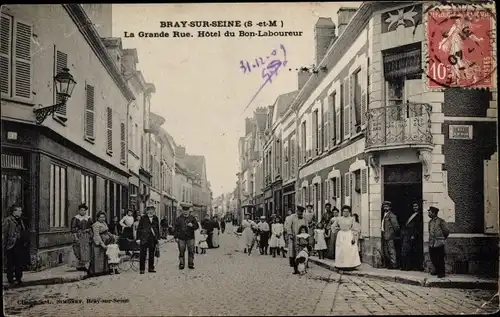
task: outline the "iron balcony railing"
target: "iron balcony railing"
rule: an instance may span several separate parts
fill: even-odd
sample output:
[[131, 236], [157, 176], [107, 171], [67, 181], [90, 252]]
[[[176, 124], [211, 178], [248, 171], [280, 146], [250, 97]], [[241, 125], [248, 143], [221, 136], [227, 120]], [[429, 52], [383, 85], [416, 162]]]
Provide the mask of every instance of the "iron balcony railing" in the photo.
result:
[[366, 150], [381, 148], [385, 148], [394, 146], [397, 147], [408, 145], [433, 146], [433, 140], [431, 130], [431, 116], [432, 108], [429, 104], [410, 102], [404, 103], [400, 102], [393, 102], [386, 107], [380, 108], [370, 109], [367, 114], [367, 122], [366, 145]]

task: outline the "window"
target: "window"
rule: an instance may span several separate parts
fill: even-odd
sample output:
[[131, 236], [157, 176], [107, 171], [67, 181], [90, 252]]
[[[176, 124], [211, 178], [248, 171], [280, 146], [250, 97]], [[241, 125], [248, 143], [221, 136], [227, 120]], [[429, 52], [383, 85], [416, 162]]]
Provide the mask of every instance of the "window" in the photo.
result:
[[290, 152], [290, 176], [291, 178], [295, 178], [295, 159], [296, 161], [295, 154], [296, 147], [295, 142], [295, 137], [294, 135], [291, 139]]
[[314, 157], [319, 151], [319, 136], [318, 131], [319, 127], [318, 122], [318, 110], [315, 110], [313, 113], [312, 121], [313, 135], [313, 145], [312, 149]]
[[328, 110], [329, 132], [328, 144], [326, 144], [326, 146], [331, 147], [335, 145], [336, 143], [338, 134], [337, 129], [337, 125], [338, 125], [337, 121], [340, 121], [340, 112], [338, 112], [338, 119], [337, 116], [337, 110], [340, 110], [336, 104], [336, 92], [333, 92], [329, 97]]
[[127, 163], [126, 162], [126, 141], [125, 134], [126, 136], [125, 127], [125, 123], [121, 123], [120, 126], [120, 146], [121, 144], [120, 151], [120, 162], [123, 164]]
[[112, 126], [113, 121], [112, 114], [112, 109], [111, 107], [107, 107], [107, 152], [108, 154], [112, 154], [113, 152], [113, 144], [112, 139], [113, 141], [113, 135], [112, 131], [113, 125]]
[[[58, 74], [56, 73], [62, 72], [64, 68], [67, 68], [68, 63], [68, 59], [67, 54], [57, 50], [55, 50], [54, 62], [55, 66], [54, 71], [54, 77]], [[65, 106], [60, 107], [54, 114], [54, 116], [65, 121], [68, 119], [66, 119], [67, 111], [66, 104], [63, 105]], [[62, 102], [62, 100], [56, 93], [56, 89], [55, 87], [56, 83], [54, 81], [54, 104], [58, 104]]]
[[361, 97], [362, 93], [361, 80], [361, 70], [357, 70], [353, 75], [353, 86], [354, 91], [353, 92], [354, 112], [354, 116], [356, 131], [359, 132], [361, 125], [362, 106], [361, 101], [362, 103]]
[[11, 97], [20, 99], [26, 101], [31, 101], [32, 97], [32, 65], [31, 56], [32, 26], [14, 18], [14, 17], [2, 14], [0, 24], [0, 86], [2, 97]]
[[82, 173], [81, 176], [81, 202], [86, 204], [89, 207], [88, 214], [91, 215], [92, 219], [95, 219], [95, 198], [94, 200], [95, 194], [94, 196], [95, 190], [95, 180], [94, 176], [88, 175]]
[[85, 137], [87, 140], [94, 141], [95, 139], [95, 103], [94, 105], [95, 100], [94, 87], [87, 84], [86, 87], [86, 93], [85, 128]]
[[49, 192], [50, 228], [63, 228], [68, 226], [67, 215], [67, 195], [66, 168], [56, 164], [52, 163], [50, 169], [50, 185]]
[[302, 124], [301, 133], [301, 145], [302, 149], [301, 154], [302, 154], [300, 159], [301, 159], [302, 164], [303, 162], [304, 164], [307, 158], [307, 151], [306, 147], [307, 143], [306, 144], [307, 137], [306, 124], [305, 120]]
[[344, 101], [343, 104], [344, 108], [343, 119], [344, 135], [344, 139], [348, 139], [350, 137], [351, 133], [351, 90], [350, 79], [351, 78], [347, 77], [344, 82], [344, 92], [343, 96]]

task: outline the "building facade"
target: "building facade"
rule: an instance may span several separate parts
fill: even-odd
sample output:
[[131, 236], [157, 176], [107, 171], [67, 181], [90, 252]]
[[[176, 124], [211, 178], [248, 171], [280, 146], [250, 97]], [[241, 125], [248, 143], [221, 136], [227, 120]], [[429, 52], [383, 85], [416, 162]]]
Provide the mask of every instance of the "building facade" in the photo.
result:
[[[1, 105], [2, 109], [2, 187], [8, 189], [2, 196], [2, 208], [5, 212], [11, 204], [22, 204], [31, 235], [31, 264], [35, 270], [67, 263], [72, 241], [69, 225], [72, 217], [77, 213], [79, 204], [85, 201], [93, 218], [98, 211], [107, 211], [108, 220], [114, 215], [120, 215], [122, 209], [127, 208], [129, 180], [127, 146], [127, 107], [136, 98], [121, 75], [120, 62], [112, 58], [102, 39], [111, 35], [98, 33], [84, 8], [80, 5], [10, 5], [2, 7], [1, 25], [3, 33], [11, 36], [2, 36], [2, 60], [7, 61], [7, 72], [2, 71]], [[72, 95], [65, 106], [44, 120], [42, 124], [36, 124], [34, 111], [39, 105], [48, 106], [57, 103], [53, 83], [54, 75], [67, 67], [77, 83]], [[103, 12], [110, 12], [111, 5], [100, 5]], [[108, 19], [104, 24], [110, 26], [112, 22]]]
[[159, 137], [161, 141], [162, 149], [161, 169], [162, 205], [162, 216], [167, 216], [168, 224], [173, 225], [177, 213], [176, 208], [177, 198], [176, 200], [174, 183], [175, 177], [175, 142], [171, 135], [162, 128], [159, 128]]

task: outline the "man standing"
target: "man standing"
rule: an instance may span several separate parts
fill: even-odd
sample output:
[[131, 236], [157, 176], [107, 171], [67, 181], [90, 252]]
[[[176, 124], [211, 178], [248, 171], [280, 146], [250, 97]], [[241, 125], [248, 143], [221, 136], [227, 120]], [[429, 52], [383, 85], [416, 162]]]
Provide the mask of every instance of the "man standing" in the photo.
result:
[[10, 209], [11, 215], [5, 218], [2, 225], [3, 237], [2, 241], [4, 254], [6, 258], [7, 279], [10, 284], [14, 284], [14, 277], [18, 284], [22, 283], [23, 270], [28, 261], [29, 255], [28, 245], [29, 241], [28, 234], [25, 224], [22, 218], [22, 207], [13, 204]]
[[398, 221], [397, 217], [392, 211], [392, 203], [388, 201], [383, 201], [382, 207], [384, 211], [384, 215], [382, 221], [381, 228], [383, 239], [383, 249], [384, 259], [388, 269], [397, 269], [397, 260], [395, 240], [399, 240], [400, 227]]
[[434, 269], [431, 274], [435, 275], [439, 278], [445, 277], [445, 241], [449, 235], [449, 230], [446, 221], [441, 218], [437, 216], [440, 209], [431, 206], [428, 210], [428, 214], [431, 219], [429, 222], [429, 248], [430, 258], [433, 265]]
[[307, 227], [309, 232], [311, 229], [311, 224], [314, 214], [307, 212], [304, 215], [304, 207], [300, 206], [297, 206], [296, 213], [290, 216], [288, 223], [287, 231], [288, 237], [288, 249], [290, 266], [294, 268], [293, 274], [298, 274], [298, 268], [295, 259], [296, 256], [300, 250], [298, 250], [299, 246], [298, 246], [296, 237], [299, 233], [299, 229], [303, 226]]
[[[289, 226], [289, 222], [293, 213], [292, 209], [288, 209], [287, 214], [284, 220], [283, 225], [284, 232], [283, 233], [285, 241], [285, 245], [289, 246], [288, 245], [288, 238], [287, 229]], [[290, 266], [292, 266], [291, 263], [290, 261]], [[288, 252], [290, 252], [289, 250]]]
[[401, 263], [401, 270], [410, 270], [415, 269], [420, 270], [422, 265], [421, 257], [422, 251], [421, 243], [422, 239], [423, 223], [422, 214], [420, 210], [419, 204], [416, 202], [412, 204], [413, 209], [413, 213], [407, 221], [402, 231], [402, 240]]
[[213, 222], [208, 214], [207, 214], [201, 224], [203, 229], [205, 229], [207, 233], [207, 240], [208, 248], [210, 249], [214, 248], [213, 241], [213, 228], [214, 230]]
[[179, 268], [180, 270], [184, 269], [185, 265], [185, 253], [187, 247], [188, 253], [188, 266], [190, 269], [194, 269], [195, 233], [195, 232], [199, 227], [198, 222], [194, 216], [190, 214], [190, 207], [186, 206], [182, 206], [182, 214], [177, 218], [175, 222], [174, 235], [175, 240], [178, 244], [179, 256]]
[[161, 238], [163, 239], [167, 239], [168, 231], [168, 219], [166, 215], [165, 215], [161, 221], [160, 223], [161, 229]]
[[268, 243], [270, 235], [270, 227], [269, 225], [266, 221], [266, 217], [261, 215], [260, 220], [260, 221], [257, 226], [259, 231], [260, 239], [259, 244], [260, 254], [263, 255], [267, 255], [268, 253]]
[[148, 206], [146, 209], [146, 215], [143, 215], [139, 221], [137, 232], [137, 238], [140, 244], [140, 274], [145, 274], [145, 269], [146, 253], [148, 253], [148, 273], [155, 273], [154, 266], [154, 261], [155, 251], [160, 235], [159, 220], [155, 213], [155, 206]]

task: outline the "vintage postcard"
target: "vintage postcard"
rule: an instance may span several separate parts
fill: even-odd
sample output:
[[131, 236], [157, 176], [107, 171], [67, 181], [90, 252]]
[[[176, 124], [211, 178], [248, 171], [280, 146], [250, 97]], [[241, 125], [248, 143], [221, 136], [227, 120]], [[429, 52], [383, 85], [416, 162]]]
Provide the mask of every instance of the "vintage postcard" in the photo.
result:
[[2, 5], [0, 41], [3, 311], [6, 316], [296, 316], [491, 314], [498, 311], [499, 261], [497, 57], [496, 8], [494, 1], [405, 1], [269, 3], [127, 4]]

